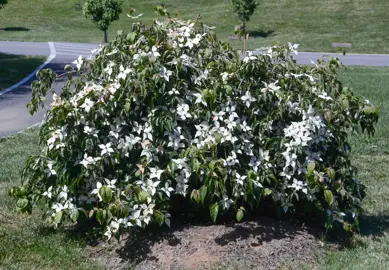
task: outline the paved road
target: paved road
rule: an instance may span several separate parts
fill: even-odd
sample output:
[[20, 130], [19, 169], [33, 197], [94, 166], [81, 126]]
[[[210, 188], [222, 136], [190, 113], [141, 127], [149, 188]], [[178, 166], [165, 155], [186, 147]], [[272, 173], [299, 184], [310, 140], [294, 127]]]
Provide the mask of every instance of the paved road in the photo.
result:
[[[26, 104], [30, 101], [31, 94], [29, 86], [31, 82], [36, 78], [32, 76], [19, 86], [6, 93], [0, 91], [0, 137], [4, 137], [18, 132], [28, 127], [37, 123], [43, 119], [45, 111], [41, 111], [37, 114], [33, 116], [29, 114], [26, 108]], [[31, 55], [45, 55], [52, 59], [46, 66], [60, 73], [63, 69], [65, 65], [72, 62], [80, 55], [89, 56], [91, 51], [99, 45], [97, 44], [65, 43], [50, 43], [18, 42], [0, 42], [0, 53]], [[377, 54], [373, 55], [363, 54], [348, 54], [344, 56], [340, 54], [328, 53], [318, 53], [300, 52], [296, 58], [299, 64], [311, 64], [311, 60], [316, 60], [325, 55], [329, 57], [338, 57], [345, 65], [376, 66], [389, 66], [389, 55], [383, 55]], [[56, 90], [60, 90], [64, 82], [60, 81], [55, 87]]]
[[[45, 111], [43, 110], [39, 111], [36, 115], [32, 116], [27, 112], [26, 104], [31, 100], [31, 91], [29, 86], [34, 79], [35, 81], [35, 76], [32, 76], [21, 85], [11, 91], [6, 93], [0, 92], [0, 137], [5, 137], [23, 130], [28, 127], [40, 122], [44, 117]], [[30, 55], [44, 55], [53, 58], [44, 68], [50, 68], [59, 73], [63, 72], [64, 66], [73, 61], [80, 55], [89, 56], [91, 51], [99, 45], [97, 44], [58, 43], [52, 43], [51, 49], [49, 43], [17, 42], [0, 42], [0, 53]], [[59, 81], [55, 87], [56, 90], [60, 90], [65, 82]], [[50, 97], [47, 103], [51, 102]]]

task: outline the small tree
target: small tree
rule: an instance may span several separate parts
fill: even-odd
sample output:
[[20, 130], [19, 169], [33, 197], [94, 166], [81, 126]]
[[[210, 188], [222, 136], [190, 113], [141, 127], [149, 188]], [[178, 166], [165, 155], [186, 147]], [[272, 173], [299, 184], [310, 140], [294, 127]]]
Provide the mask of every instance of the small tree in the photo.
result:
[[0, 0], [0, 10], [4, 8], [4, 7], [8, 2], [8, 0]]
[[235, 27], [235, 33], [237, 33], [239, 37], [239, 38], [244, 37], [244, 51], [246, 48], [246, 40], [248, 36], [247, 30], [246, 29], [246, 25], [252, 15], [259, 4], [258, 0], [231, 0], [232, 9], [234, 13], [238, 16], [241, 22], [241, 24]]
[[97, 24], [98, 28], [104, 32], [104, 42], [108, 42], [107, 31], [111, 22], [118, 20], [119, 16], [122, 11], [122, 0], [86, 0], [85, 2], [83, 11], [85, 16], [91, 18], [93, 22]]

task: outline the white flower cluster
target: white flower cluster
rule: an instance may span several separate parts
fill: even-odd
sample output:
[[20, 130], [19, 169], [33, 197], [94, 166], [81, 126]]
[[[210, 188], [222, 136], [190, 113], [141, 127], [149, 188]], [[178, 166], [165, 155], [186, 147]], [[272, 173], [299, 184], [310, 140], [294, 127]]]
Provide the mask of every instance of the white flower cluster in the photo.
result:
[[[317, 115], [316, 111], [310, 106], [308, 111], [302, 111], [303, 116], [301, 122], [293, 122], [283, 130], [285, 137], [290, 139], [289, 142], [284, 144], [286, 149], [282, 154], [285, 159], [285, 164], [281, 174], [288, 182], [293, 181], [288, 187], [297, 191], [301, 191], [308, 195], [307, 184], [296, 179], [297, 175], [306, 172], [307, 163], [315, 161], [322, 161], [322, 157], [325, 153], [320, 152], [319, 150], [315, 151], [311, 149], [320, 149], [320, 146], [324, 152], [327, 148], [326, 143], [331, 136], [331, 134], [327, 129], [325, 124], [321, 116]], [[286, 202], [281, 199], [282, 202], [285, 206]], [[300, 158], [303, 156], [303, 160]]]

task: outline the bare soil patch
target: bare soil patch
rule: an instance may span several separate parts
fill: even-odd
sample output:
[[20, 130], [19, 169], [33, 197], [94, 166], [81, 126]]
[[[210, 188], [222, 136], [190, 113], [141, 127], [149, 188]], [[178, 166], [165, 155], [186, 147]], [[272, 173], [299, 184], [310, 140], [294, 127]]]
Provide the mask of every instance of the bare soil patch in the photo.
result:
[[113, 240], [110, 244], [102, 243], [95, 246], [88, 246], [89, 253], [94, 260], [108, 269], [128, 269], [128, 267], [135, 267], [135, 269], [261, 269], [297, 269], [307, 265], [311, 270], [316, 268], [316, 257], [324, 251], [323, 245], [319, 238], [321, 230], [309, 228], [301, 224], [294, 223], [290, 221], [281, 221], [265, 217], [261, 217], [254, 221], [223, 225], [193, 226], [182, 226], [164, 230], [157, 233], [146, 231], [134, 239], [127, 237], [118, 242]]

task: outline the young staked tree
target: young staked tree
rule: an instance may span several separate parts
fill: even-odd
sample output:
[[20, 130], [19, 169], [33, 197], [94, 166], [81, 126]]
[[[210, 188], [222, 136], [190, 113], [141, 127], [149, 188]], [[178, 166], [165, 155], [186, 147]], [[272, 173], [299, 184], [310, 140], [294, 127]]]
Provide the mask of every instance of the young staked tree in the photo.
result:
[[84, 14], [87, 18], [91, 18], [94, 23], [97, 24], [98, 28], [104, 32], [104, 42], [108, 42], [107, 31], [111, 22], [118, 20], [119, 16], [122, 11], [122, 0], [86, 0], [84, 6], [83, 10]]
[[4, 7], [8, 2], [8, 0], [0, 0], [0, 10], [4, 8]]
[[250, 18], [255, 11], [257, 7], [259, 4], [258, 0], [231, 0], [231, 4], [233, 12], [238, 16], [240, 21], [241, 21], [241, 24], [235, 27], [235, 33], [237, 33], [239, 37], [240, 38], [244, 37], [244, 51], [246, 48], [246, 41], [248, 37], [248, 35], [246, 25], [248, 21], [249, 23]]

